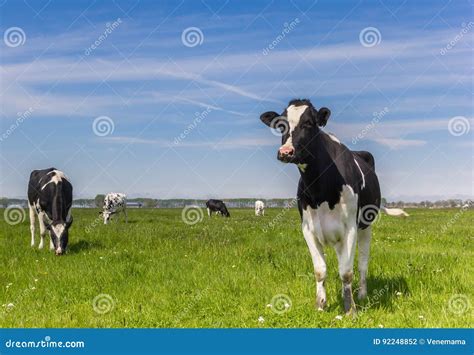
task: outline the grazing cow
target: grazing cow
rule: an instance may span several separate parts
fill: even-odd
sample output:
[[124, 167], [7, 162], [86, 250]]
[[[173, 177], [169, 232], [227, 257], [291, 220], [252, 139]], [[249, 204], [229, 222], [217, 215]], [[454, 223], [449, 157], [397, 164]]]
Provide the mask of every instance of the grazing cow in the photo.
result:
[[334, 247], [337, 255], [339, 267], [339, 275], [342, 281], [342, 290], [345, 312], [349, 314], [356, 310], [352, 294], [353, 268], [356, 245], [358, 240], [359, 256], [360, 288], [358, 294], [359, 298], [364, 298], [367, 294], [366, 278], [368, 265], [371, 236], [371, 224], [375, 219], [380, 208], [381, 196], [378, 179], [375, 173], [374, 157], [367, 151], [351, 151], [335, 137], [322, 131], [321, 127], [325, 126], [330, 116], [330, 110], [326, 108], [316, 109], [309, 100], [292, 100], [281, 115], [275, 112], [264, 112], [260, 118], [264, 124], [282, 131], [282, 143], [277, 154], [277, 159], [285, 163], [294, 163], [299, 167], [300, 175], [297, 193], [298, 207], [302, 222], [302, 230], [312, 258], [316, 281], [316, 305], [320, 311], [324, 308], [327, 300], [324, 284], [326, 276], [326, 265], [323, 247], [328, 244]]
[[128, 224], [128, 220], [126, 210], [126, 195], [122, 193], [109, 193], [105, 196], [103, 208], [103, 211], [98, 213], [104, 218], [104, 224], [108, 224], [111, 219], [112, 215], [121, 212], [125, 215], [125, 220]]
[[38, 215], [40, 230], [40, 240], [39, 249], [44, 248], [44, 236], [47, 229], [50, 234], [50, 249], [55, 251], [55, 255], [62, 255], [66, 250], [68, 242], [68, 231], [73, 221], [71, 213], [73, 187], [66, 177], [64, 173], [54, 168], [32, 171], [28, 186], [28, 198], [31, 236], [31, 246], [34, 247], [35, 243], [35, 216]]
[[255, 215], [258, 216], [264, 216], [265, 212], [265, 206], [263, 201], [257, 200], [255, 203]]
[[230, 217], [230, 213], [228, 211], [226, 206], [223, 201], [219, 200], [211, 199], [206, 202], [206, 205], [209, 217], [211, 216], [212, 212], [214, 212], [217, 214], [221, 214], [221, 215], [226, 217]]

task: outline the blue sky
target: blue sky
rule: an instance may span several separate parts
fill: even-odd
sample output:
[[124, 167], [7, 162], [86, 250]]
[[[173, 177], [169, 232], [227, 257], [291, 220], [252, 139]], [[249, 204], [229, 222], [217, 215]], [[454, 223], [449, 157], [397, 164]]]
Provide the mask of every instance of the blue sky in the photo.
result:
[[[375, 1], [371, 2], [303, 1], [60, 1], [0, 1], [1, 59], [1, 102], [0, 195], [12, 197], [25, 197], [29, 171], [54, 166], [64, 171], [73, 182], [76, 198], [119, 190], [133, 196], [172, 198], [291, 197], [295, 195], [298, 173], [296, 166], [280, 164], [275, 158], [280, 139], [259, 122], [259, 115], [267, 110], [282, 111], [291, 98], [310, 98], [316, 107], [327, 106], [333, 111], [326, 129], [351, 148], [374, 153], [383, 195], [390, 199], [419, 200], [425, 198], [473, 197], [473, 157], [472, 50], [473, 42], [472, 3], [465, 1]], [[106, 116], [109, 130], [98, 134], [92, 127]], [[19, 44], [11, 33], [16, 30], [20, 37]], [[193, 30], [198, 42], [193, 42]], [[182, 34], [191, 31], [189, 38]]]

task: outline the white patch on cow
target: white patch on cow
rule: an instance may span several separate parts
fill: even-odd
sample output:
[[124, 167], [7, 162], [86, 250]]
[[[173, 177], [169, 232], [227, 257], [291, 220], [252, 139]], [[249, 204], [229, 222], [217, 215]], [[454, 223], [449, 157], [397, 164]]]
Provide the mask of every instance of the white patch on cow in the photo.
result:
[[287, 115], [289, 126], [289, 137], [283, 146], [291, 147], [293, 148], [292, 138], [292, 134], [295, 129], [299, 123], [302, 115], [308, 107], [307, 105], [303, 105], [299, 106], [292, 105], [287, 108]]
[[340, 242], [347, 232], [348, 225], [356, 224], [358, 197], [350, 186], [344, 184], [340, 199], [333, 209], [330, 209], [327, 201], [323, 203], [315, 209], [308, 206], [303, 212], [303, 225], [307, 225], [310, 229], [314, 231], [317, 239], [322, 245], [335, 245]]
[[306, 171], [307, 167], [308, 164], [297, 164], [298, 167], [300, 171], [304, 173]]
[[331, 140], [332, 140], [337, 143], [341, 144], [340, 140], [334, 135], [331, 133], [327, 133]]
[[56, 225], [51, 227], [55, 235], [59, 238], [60, 238], [65, 229], [66, 225], [64, 224], [58, 224]]
[[43, 185], [44, 186], [40, 189], [42, 190], [49, 184], [51, 183], [55, 183], [56, 185], [64, 179], [64, 180], [68, 180], [67, 179], [65, 175], [62, 171], [56, 170], [54, 170], [48, 173], [48, 175], [54, 173], [54, 175], [52, 176], [50, 181]]
[[[323, 247], [325, 245], [331, 245], [335, 250], [338, 258], [339, 268], [339, 275], [342, 280], [352, 277], [352, 272], [354, 260], [357, 234], [357, 213], [358, 197], [350, 186], [344, 185], [341, 193], [340, 200], [331, 211], [329, 205], [326, 201], [315, 209], [308, 207], [303, 210], [302, 223], [302, 230], [312, 258], [316, 280], [317, 303], [318, 309], [323, 309], [326, 302], [326, 294], [324, 286], [324, 280], [326, 277], [326, 265]], [[349, 282], [349, 287], [344, 283], [344, 288], [348, 287], [352, 299], [351, 287]]]
[[361, 174], [362, 178], [362, 185], [361, 187], [362, 189], [365, 188], [365, 176], [359, 164], [355, 158], [354, 161], [358, 168]]

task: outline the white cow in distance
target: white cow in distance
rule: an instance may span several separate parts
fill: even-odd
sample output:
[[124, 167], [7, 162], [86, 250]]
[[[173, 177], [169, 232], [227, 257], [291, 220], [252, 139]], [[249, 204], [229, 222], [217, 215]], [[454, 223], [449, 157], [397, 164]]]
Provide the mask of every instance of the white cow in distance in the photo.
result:
[[255, 215], [258, 216], [264, 216], [265, 212], [265, 206], [263, 201], [259, 200], [258, 199], [255, 203]]

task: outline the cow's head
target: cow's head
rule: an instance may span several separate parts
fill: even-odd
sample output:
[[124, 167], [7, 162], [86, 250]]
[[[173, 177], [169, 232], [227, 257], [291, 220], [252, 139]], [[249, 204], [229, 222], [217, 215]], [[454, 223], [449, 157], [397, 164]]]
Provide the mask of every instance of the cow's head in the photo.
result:
[[68, 242], [68, 231], [73, 221], [73, 219], [71, 215], [68, 220], [64, 223], [65, 222], [52, 222], [46, 226], [49, 231], [56, 255], [61, 255], [65, 253], [67, 248]]
[[110, 222], [111, 216], [116, 212], [110, 211], [104, 210], [106, 211], [99, 212], [99, 216], [100, 214], [103, 218], [104, 222], [104, 224], [108, 224], [109, 220]]
[[319, 132], [320, 127], [325, 126], [330, 116], [330, 109], [323, 107], [318, 110], [313, 106], [309, 100], [292, 100], [281, 115], [272, 111], [263, 113], [260, 117], [261, 121], [270, 127], [281, 131], [282, 135], [282, 144], [278, 151], [278, 159], [283, 162], [290, 163], [302, 164], [306, 163], [311, 154], [309, 150], [311, 141]]

